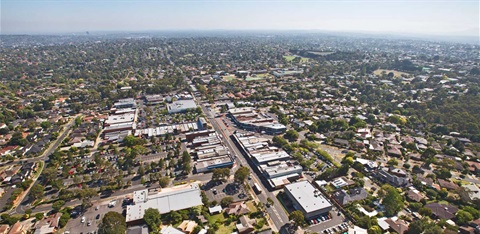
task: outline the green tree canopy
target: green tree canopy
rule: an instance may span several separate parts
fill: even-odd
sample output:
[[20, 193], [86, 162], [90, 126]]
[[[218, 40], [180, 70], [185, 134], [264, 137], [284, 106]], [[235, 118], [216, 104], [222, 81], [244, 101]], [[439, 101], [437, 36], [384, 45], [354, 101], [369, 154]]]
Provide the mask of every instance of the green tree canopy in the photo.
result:
[[106, 213], [102, 220], [101, 225], [100, 223], [98, 233], [101, 234], [125, 234], [126, 232], [126, 223], [125, 218], [121, 214], [116, 212], [111, 211], [107, 213]]
[[242, 166], [236, 171], [234, 175], [234, 179], [236, 183], [243, 184], [247, 178], [250, 173], [250, 169], [248, 167], [244, 167]]
[[158, 228], [161, 223], [161, 215], [158, 209], [150, 208], [149, 208], [145, 210], [144, 216], [143, 218], [145, 222], [153, 233], [158, 231]]
[[289, 220], [293, 221], [294, 225], [297, 226], [304, 226], [305, 224], [305, 220], [304, 216], [302, 212], [298, 210], [291, 212], [289, 216]]
[[388, 216], [393, 216], [397, 214], [398, 212], [404, 208], [403, 198], [397, 190], [397, 189], [387, 184], [383, 186], [382, 187], [382, 188], [386, 193], [385, 197], [384, 197], [382, 202], [385, 207], [385, 214]]

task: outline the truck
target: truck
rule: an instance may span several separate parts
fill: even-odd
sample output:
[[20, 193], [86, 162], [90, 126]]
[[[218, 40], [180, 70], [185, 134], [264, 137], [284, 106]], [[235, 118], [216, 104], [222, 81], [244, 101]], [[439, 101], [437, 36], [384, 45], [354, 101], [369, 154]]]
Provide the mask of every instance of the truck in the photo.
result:
[[255, 182], [253, 188], [256, 193], [258, 194], [262, 193], [262, 190], [260, 186], [256, 183]]

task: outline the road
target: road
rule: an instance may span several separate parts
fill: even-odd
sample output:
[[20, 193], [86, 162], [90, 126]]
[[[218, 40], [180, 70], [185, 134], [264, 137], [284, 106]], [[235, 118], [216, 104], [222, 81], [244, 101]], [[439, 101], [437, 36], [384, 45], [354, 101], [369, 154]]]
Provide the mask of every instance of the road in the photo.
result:
[[[264, 192], [256, 195], [258, 200], [265, 204], [267, 203], [267, 198], [273, 199], [274, 203], [272, 207], [266, 209], [267, 210], [272, 221], [273, 221], [274, 227], [272, 227], [275, 231], [282, 230], [284, 225], [289, 223], [288, 217], [284, 211], [282, 206], [274, 194], [265, 187], [256, 173], [251, 173], [252, 180], [257, 183], [261, 187]], [[231, 133], [223, 123], [214, 117], [202, 103], [200, 105], [215, 130], [220, 133], [224, 141], [232, 154], [236, 156], [237, 164], [248, 167], [252, 172], [256, 172], [243, 156], [243, 155], [232, 141], [230, 137]]]
[[[48, 158], [59, 146], [68, 135], [73, 124], [75, 119], [78, 115], [74, 117], [64, 126], [64, 129], [61, 135], [56, 139], [54, 143], [49, 146], [40, 157], [29, 159], [25, 161], [32, 162], [43, 161], [45, 162]], [[20, 200], [21, 202], [9, 213], [12, 214], [18, 213], [19, 214], [23, 214], [26, 209], [28, 209], [27, 205], [28, 201], [28, 194], [30, 189], [34, 184], [38, 183], [38, 177], [33, 179], [34, 180], [30, 188], [26, 190], [23, 194], [23, 196]], [[43, 167], [39, 169], [41, 174], [47, 163], [43, 163]]]

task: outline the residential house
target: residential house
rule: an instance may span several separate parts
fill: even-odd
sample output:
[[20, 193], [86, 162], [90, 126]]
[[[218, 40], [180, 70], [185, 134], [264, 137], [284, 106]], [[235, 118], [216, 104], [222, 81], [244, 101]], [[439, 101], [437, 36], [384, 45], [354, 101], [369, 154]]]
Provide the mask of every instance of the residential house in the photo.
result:
[[343, 189], [334, 193], [332, 197], [341, 205], [345, 205], [354, 201], [362, 200], [366, 198], [368, 194], [364, 188], [360, 187], [356, 188], [351, 188], [348, 192], [344, 190]]
[[236, 228], [237, 228], [239, 234], [244, 234], [251, 233], [255, 230], [253, 224], [254, 226], [256, 222], [255, 219], [249, 219], [248, 216], [244, 215], [239, 218], [239, 222], [236, 224]]
[[424, 199], [424, 195], [422, 194], [416, 189], [412, 187], [409, 187], [409, 189], [406, 194], [407, 198], [412, 201], [419, 202], [423, 199]]
[[195, 227], [199, 225], [194, 221], [190, 220], [184, 220], [177, 228], [181, 230], [185, 233], [189, 234], [192, 233]]
[[409, 224], [402, 220], [396, 217], [392, 217], [385, 220], [385, 222], [389, 225], [390, 229], [399, 234], [403, 234], [404, 233], [408, 230]]
[[333, 144], [338, 146], [341, 147], [345, 147], [345, 148], [349, 147], [349, 141], [344, 139], [336, 138], [335, 137]]
[[459, 209], [455, 206], [452, 205], [440, 204], [436, 202], [432, 203], [430, 203], [424, 206], [427, 208], [431, 209], [434, 216], [435, 216], [440, 219], [450, 219], [454, 218], [456, 213]]
[[34, 234], [46, 234], [55, 233], [57, 230], [59, 226], [59, 221], [62, 214], [62, 213], [59, 212], [47, 218], [45, 218], [36, 223], [35, 227], [35, 231]]
[[448, 190], [454, 190], [459, 188], [460, 187], [456, 184], [452, 182], [446, 180], [440, 179], [437, 180], [441, 188], [444, 188]]
[[10, 226], [9, 228], [9, 225], [3, 224], [4, 225], [0, 225], [0, 234], [7, 234], [9, 230]]
[[476, 184], [472, 183], [471, 184], [465, 185], [462, 186], [467, 194], [468, 194], [469, 198], [472, 200], [480, 199], [480, 189]]
[[229, 215], [233, 214], [238, 216], [250, 213], [251, 212], [247, 205], [242, 201], [239, 202], [231, 203], [228, 208], [225, 209], [225, 212]]
[[400, 177], [391, 173], [383, 168], [384, 169], [380, 169], [376, 174], [376, 177], [381, 181], [386, 182], [390, 184], [395, 187], [405, 187], [409, 185], [409, 179], [405, 177]]

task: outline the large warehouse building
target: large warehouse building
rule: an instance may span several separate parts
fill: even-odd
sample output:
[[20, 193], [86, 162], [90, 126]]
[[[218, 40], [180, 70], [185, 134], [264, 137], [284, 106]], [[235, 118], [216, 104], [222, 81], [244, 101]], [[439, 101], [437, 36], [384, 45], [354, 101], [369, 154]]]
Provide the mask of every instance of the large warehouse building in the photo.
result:
[[286, 185], [285, 184], [284, 190], [286, 194], [292, 202], [295, 209], [302, 211], [306, 219], [314, 218], [314, 217], [328, 213], [332, 208], [332, 204], [324, 197], [320, 191], [307, 181], [302, 181]]
[[181, 185], [170, 188], [165, 188], [160, 191], [161, 192], [149, 193], [148, 189], [136, 191], [134, 193], [133, 199], [134, 205], [127, 206], [126, 215], [126, 223], [136, 223], [142, 221], [146, 209], [151, 208], [158, 209], [161, 214], [169, 213], [171, 211], [181, 210], [202, 205], [201, 192], [197, 183], [193, 183], [191, 184]]

